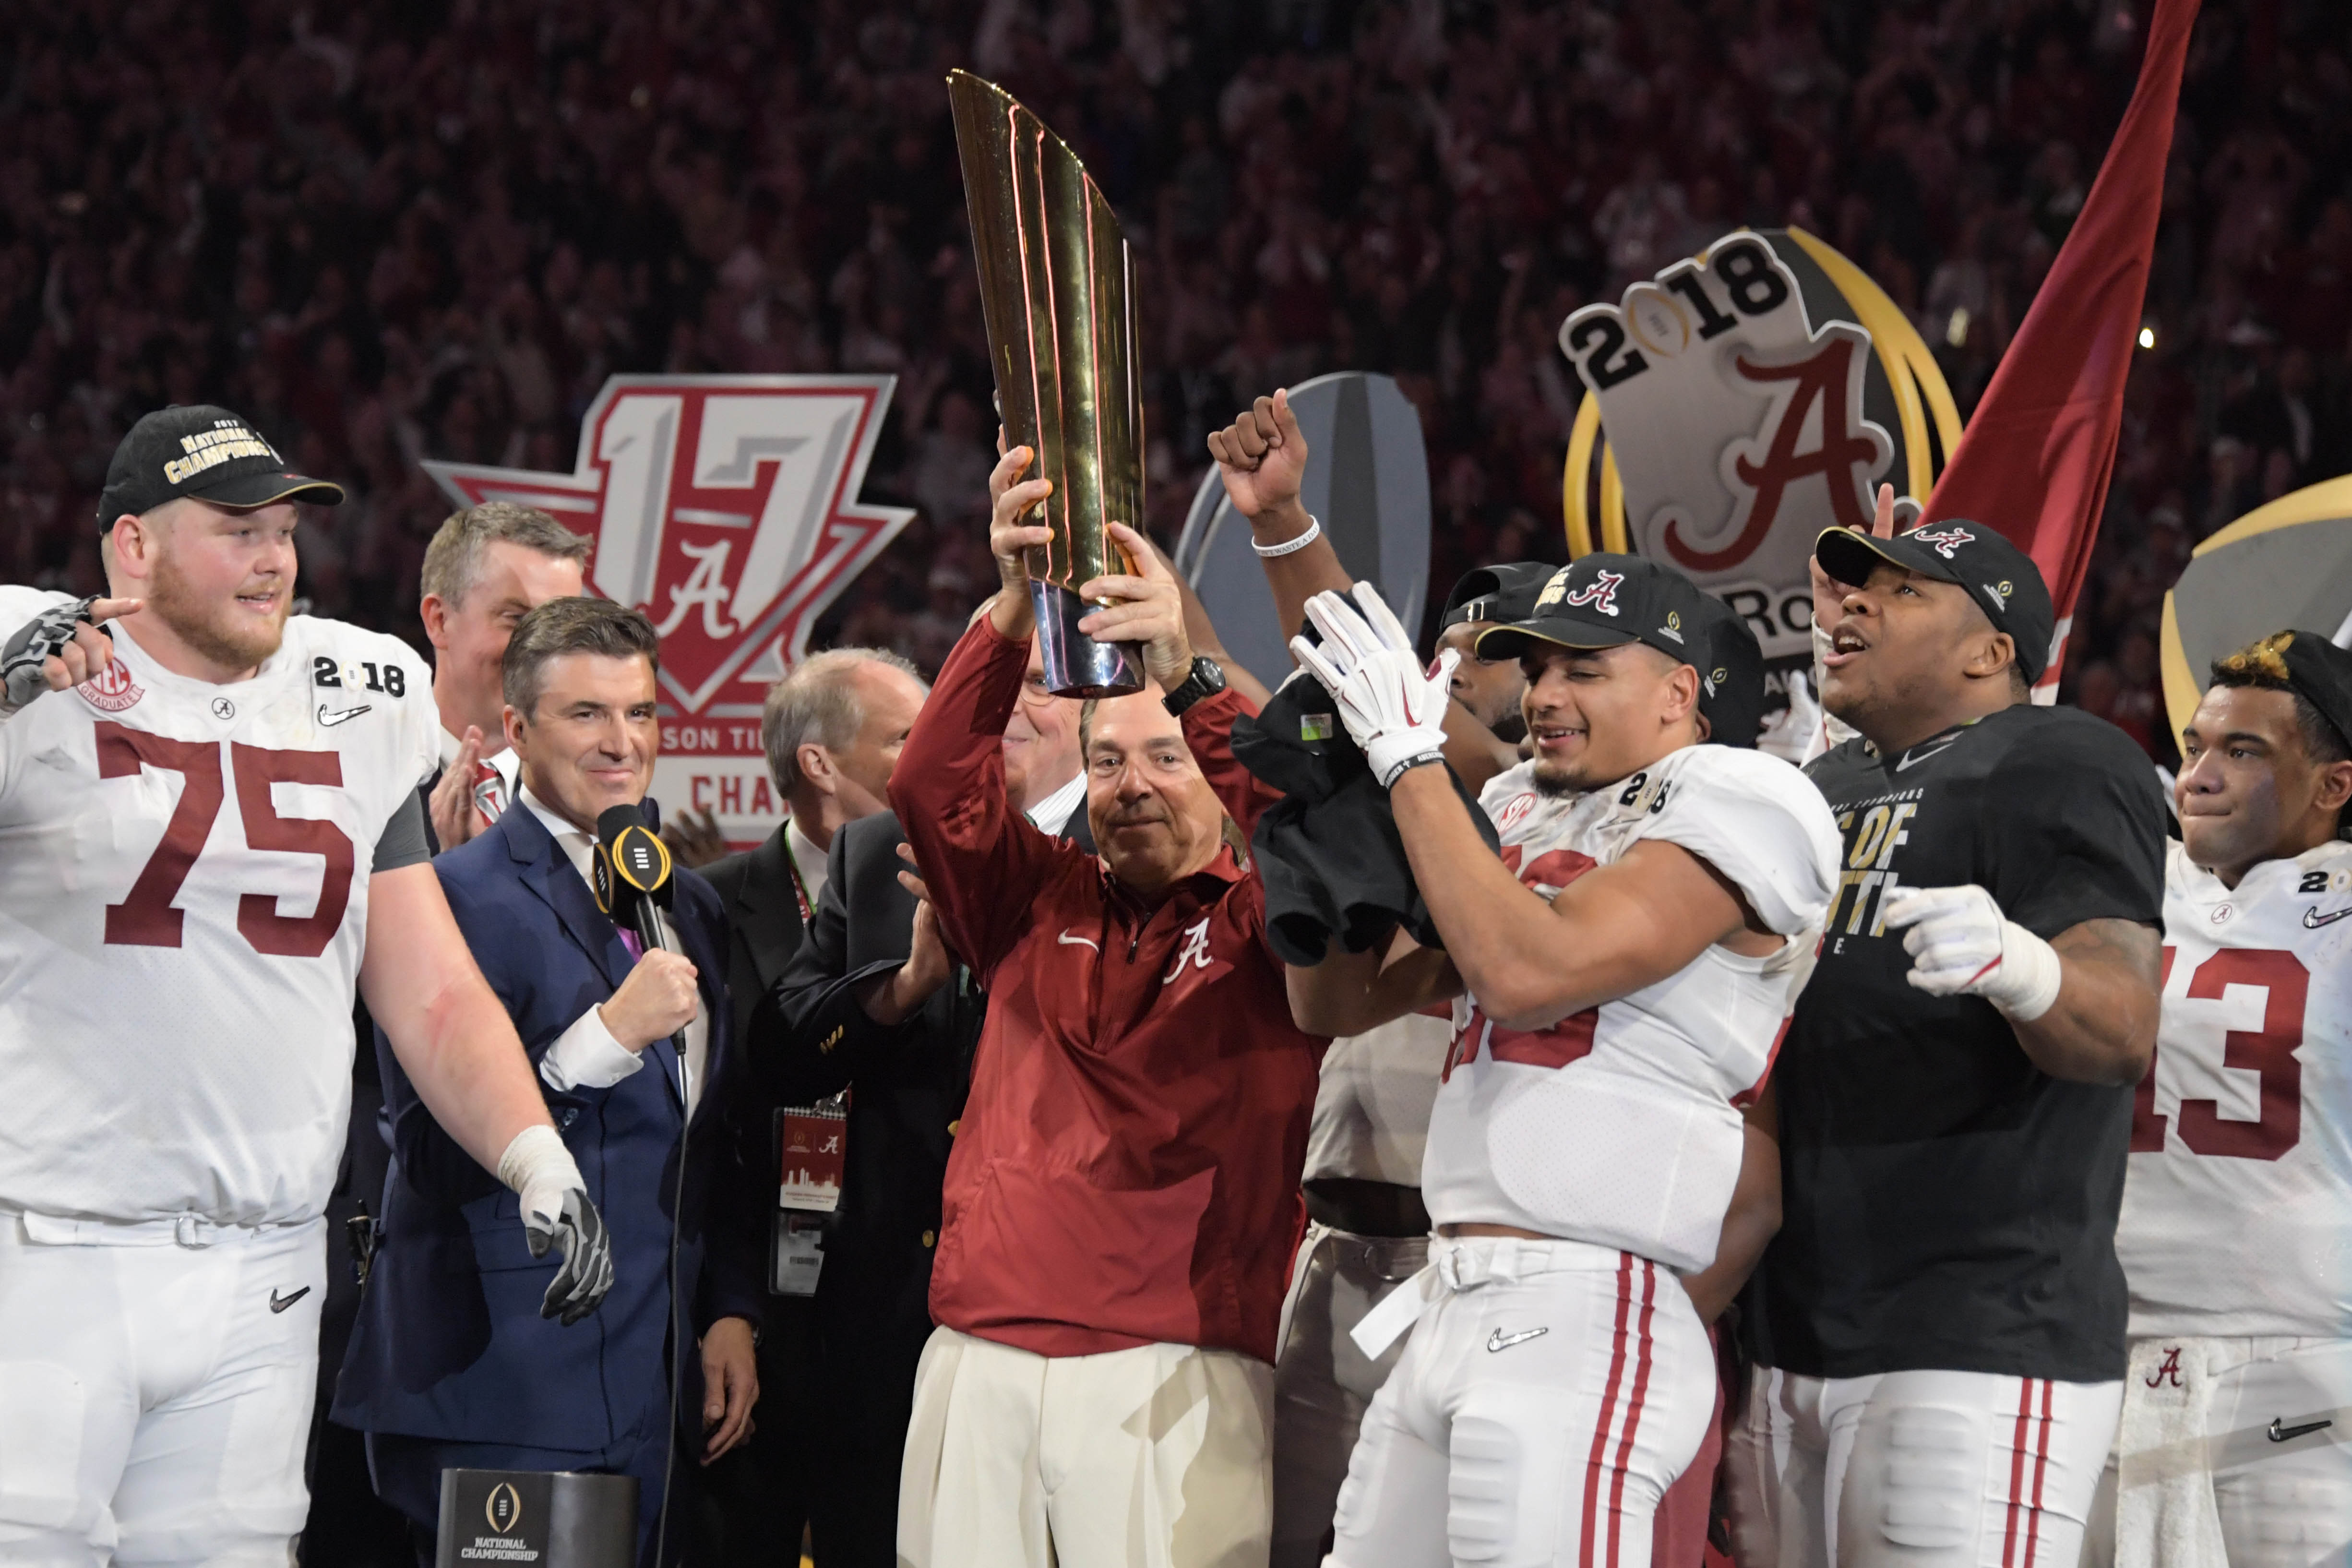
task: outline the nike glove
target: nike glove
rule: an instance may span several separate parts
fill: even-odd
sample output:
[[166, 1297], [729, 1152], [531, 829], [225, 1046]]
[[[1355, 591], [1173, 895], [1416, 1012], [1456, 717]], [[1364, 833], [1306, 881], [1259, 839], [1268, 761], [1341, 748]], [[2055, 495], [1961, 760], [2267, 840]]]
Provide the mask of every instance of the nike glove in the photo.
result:
[[613, 1284], [614, 1269], [609, 1233], [586, 1193], [584, 1182], [568, 1149], [552, 1128], [542, 1123], [519, 1131], [499, 1160], [499, 1178], [518, 1194], [527, 1244], [533, 1258], [545, 1258], [551, 1246], [562, 1246], [564, 1260], [542, 1299], [541, 1315], [572, 1325], [595, 1310]]
[[1331, 692], [1343, 723], [1366, 757], [1374, 776], [1387, 788], [1410, 767], [1442, 759], [1450, 678], [1459, 656], [1450, 649], [1425, 669], [1413, 650], [1409, 636], [1370, 583], [1358, 583], [1353, 591], [1357, 607], [1332, 591], [1320, 593], [1308, 601], [1305, 611], [1322, 639], [1319, 645], [1302, 637], [1292, 638], [1291, 648], [1303, 665]]
[[43, 671], [44, 662], [72, 642], [77, 626], [88, 622], [94, 596], [55, 605], [21, 626], [0, 647], [0, 711], [15, 713], [48, 689]]
[[1903, 889], [1887, 901], [1885, 922], [1892, 928], [1909, 928], [1904, 945], [1915, 961], [1906, 979], [1912, 986], [1935, 995], [1979, 994], [2012, 1021], [2032, 1022], [2045, 1014], [2057, 999], [2063, 980], [2059, 957], [2048, 942], [2005, 918], [1990, 893], [1975, 884], [1958, 887]]

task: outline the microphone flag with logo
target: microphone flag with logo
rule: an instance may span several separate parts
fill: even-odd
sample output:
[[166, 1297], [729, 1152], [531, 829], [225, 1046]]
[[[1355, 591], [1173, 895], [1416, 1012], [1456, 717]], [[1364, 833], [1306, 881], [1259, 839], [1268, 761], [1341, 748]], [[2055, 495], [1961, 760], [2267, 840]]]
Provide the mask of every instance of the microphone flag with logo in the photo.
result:
[[597, 818], [597, 842], [592, 873], [593, 885], [600, 909], [618, 925], [637, 934], [646, 951], [664, 945], [654, 909], [671, 907], [673, 862], [667, 845], [649, 828], [639, 805], [623, 803], [607, 809]]
[[1029, 554], [1030, 584], [1047, 685], [1056, 695], [1097, 698], [1139, 691], [1144, 682], [1139, 647], [1097, 642], [1078, 632], [1076, 625], [1090, 609], [1076, 590], [1096, 575], [1132, 569], [1111, 549], [1107, 522], [1143, 527], [1144, 437], [1130, 254], [1111, 205], [1072, 151], [1029, 110], [994, 84], [958, 69], [948, 79], [1005, 444], [1028, 446], [1036, 456], [1025, 477], [1049, 479], [1055, 489], [1039, 510], [1054, 538]]

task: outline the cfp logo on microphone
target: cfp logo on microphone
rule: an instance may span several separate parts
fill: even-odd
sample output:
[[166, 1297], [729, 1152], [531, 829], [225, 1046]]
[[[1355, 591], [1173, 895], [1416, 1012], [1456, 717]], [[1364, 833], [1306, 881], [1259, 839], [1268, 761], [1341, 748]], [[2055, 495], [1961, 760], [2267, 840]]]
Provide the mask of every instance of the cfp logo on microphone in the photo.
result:
[[668, 881], [673, 868], [667, 848], [656, 835], [640, 824], [623, 828], [608, 844], [599, 844], [593, 868], [593, 886], [601, 910], [609, 916], [615, 915], [623, 902], [653, 894]]

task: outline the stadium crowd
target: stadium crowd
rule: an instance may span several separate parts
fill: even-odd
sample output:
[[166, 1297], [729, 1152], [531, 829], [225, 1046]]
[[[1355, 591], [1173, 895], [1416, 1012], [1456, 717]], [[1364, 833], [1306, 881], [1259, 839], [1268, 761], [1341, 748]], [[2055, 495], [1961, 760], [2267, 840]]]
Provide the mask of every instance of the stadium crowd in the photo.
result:
[[[99, 565], [80, 527], [116, 439], [143, 408], [213, 398], [249, 414], [298, 464], [356, 480], [353, 500], [305, 538], [305, 590], [321, 610], [408, 633], [424, 545], [445, 511], [418, 456], [569, 470], [581, 412], [610, 372], [890, 370], [901, 378], [867, 491], [922, 511], [816, 638], [888, 645], [935, 668], [988, 572], [968, 524], [990, 460], [989, 380], [942, 75], [961, 64], [1003, 82], [1077, 146], [1143, 255], [1153, 525], [1168, 540], [1204, 471], [1203, 435], [1255, 390], [1336, 367], [1393, 373], [1423, 413], [1437, 520], [1436, 583], [1479, 561], [1563, 557], [1558, 476], [1580, 386], [1552, 344], [1561, 319], [1740, 223], [1807, 226], [1863, 264], [1920, 325], [1965, 412], [1974, 404], [2083, 198], [2129, 86], [2140, 8], [2123, 4], [1507, 3], [1175, 0], [625, 5], [509, 0], [191, 7], [136, 0], [58, 7], [10, 0], [11, 68], [0, 95], [0, 579], [94, 589]], [[2333, 151], [2352, 136], [2352, 23], [2321, 0], [2240, 0], [2207, 5], [2189, 63], [2140, 356], [2095, 577], [2080, 610], [2068, 689], [2159, 753], [2154, 617], [2190, 545], [2261, 500], [2345, 467], [2352, 431], [2352, 196]]]

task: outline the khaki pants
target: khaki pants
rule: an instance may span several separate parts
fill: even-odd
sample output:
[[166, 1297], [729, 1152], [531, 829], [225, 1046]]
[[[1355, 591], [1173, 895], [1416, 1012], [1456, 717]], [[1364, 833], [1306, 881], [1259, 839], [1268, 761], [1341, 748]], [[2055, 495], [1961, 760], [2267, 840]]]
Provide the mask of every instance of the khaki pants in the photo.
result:
[[1269, 1539], [1272, 1367], [1241, 1353], [1166, 1343], [1085, 1356], [1049, 1358], [941, 1328], [932, 1335], [919, 1363], [902, 1478], [898, 1536], [900, 1568], [1262, 1568]]
[[1275, 1383], [1274, 1531], [1271, 1568], [1319, 1568], [1331, 1538], [1338, 1498], [1368, 1406], [1405, 1351], [1402, 1335], [1376, 1360], [1366, 1358], [1348, 1335], [1371, 1306], [1427, 1263], [1429, 1237], [1364, 1237], [1310, 1222], [1295, 1264]]

